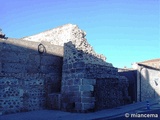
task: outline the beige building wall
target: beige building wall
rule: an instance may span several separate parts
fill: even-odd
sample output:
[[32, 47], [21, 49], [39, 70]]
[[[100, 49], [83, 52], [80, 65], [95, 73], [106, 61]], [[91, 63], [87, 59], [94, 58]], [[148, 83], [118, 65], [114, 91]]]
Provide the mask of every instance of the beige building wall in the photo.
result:
[[144, 101], [152, 99], [160, 98], [160, 74], [159, 63], [159, 59], [156, 59], [154, 62], [153, 60], [150, 62], [148, 61], [144, 63], [136, 63], [138, 64], [133, 66], [137, 69], [137, 101]]

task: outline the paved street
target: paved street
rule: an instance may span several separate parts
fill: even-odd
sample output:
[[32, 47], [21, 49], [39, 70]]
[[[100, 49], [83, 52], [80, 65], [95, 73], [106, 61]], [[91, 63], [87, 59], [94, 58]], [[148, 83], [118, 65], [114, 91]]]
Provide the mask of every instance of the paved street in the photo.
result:
[[[158, 103], [159, 104], [152, 105], [149, 110], [146, 108], [144, 108], [136, 110], [123, 114], [116, 116], [109, 117], [98, 119], [101, 120], [120, 120], [130, 119], [134, 120], [132, 119], [137, 120], [142, 119], [142, 120], [146, 119], [153, 120], [159, 120], [160, 118], [160, 104]], [[143, 118], [137, 117], [138, 118], [134, 117], [131, 117], [131, 114], [135, 114], [135, 117], [137, 115], [138, 117], [138, 114], [144, 114], [142, 115], [147, 114], [155, 114], [153, 116], [156, 118], [150, 118], [152, 117], [148, 118], [141, 117]], [[125, 116], [127, 113], [128, 116], [127, 117]], [[158, 118], [157, 116], [158, 114]]]
[[[135, 113], [145, 113], [152, 112], [150, 113], [158, 112], [158, 113], [160, 117], [159, 110], [160, 112], [160, 107], [159, 100], [152, 100], [154, 101], [150, 101], [150, 109], [153, 111], [147, 111], [146, 108], [146, 102], [140, 102], [123, 106], [111, 109], [107, 109], [99, 111], [92, 113], [74, 113], [52, 110], [45, 110], [35, 111], [19, 113], [6, 115], [2, 115], [0, 116], [0, 120], [110, 120], [108, 119], [113, 120], [111, 119], [116, 120], [117, 118], [119, 119], [117, 120], [122, 119], [122, 120], [127, 119], [124, 117], [125, 113], [130, 113], [128, 114]], [[156, 118], [156, 120], [159, 119], [160, 119], [160, 118]], [[126, 118], [128, 119], [130, 119], [130, 118]]]

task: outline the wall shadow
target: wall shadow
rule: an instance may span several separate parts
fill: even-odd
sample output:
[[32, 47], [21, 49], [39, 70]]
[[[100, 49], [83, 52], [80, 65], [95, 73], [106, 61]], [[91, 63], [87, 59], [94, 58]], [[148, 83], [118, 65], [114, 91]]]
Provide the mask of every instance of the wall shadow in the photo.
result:
[[137, 70], [129, 70], [131, 71], [127, 71], [119, 72], [119, 75], [124, 76], [128, 79], [129, 84], [128, 93], [131, 98], [131, 102], [137, 102]]
[[146, 101], [155, 99], [159, 99], [160, 97], [160, 69], [156, 68], [155, 67], [142, 64], [139, 64], [138, 62], [138, 66], [137, 70], [131, 70], [127, 71], [119, 72], [119, 74], [124, 76], [128, 78], [129, 82], [129, 94], [131, 97], [132, 102], [139, 101]]
[[42, 43], [26, 41], [17, 39], [10, 39], [4, 40], [0, 39], [0, 109], [4, 114], [11, 113], [29, 111], [33, 110], [46, 109], [47, 107], [48, 95], [56, 92], [60, 93], [62, 73], [63, 55], [63, 48], [59, 46], [52, 45], [46, 42]]
[[144, 65], [144, 67], [141, 63], [140, 68], [141, 66], [141, 71], [139, 71], [139, 77], [140, 75], [139, 80], [140, 84], [138, 85], [140, 85], [139, 96], [139, 100], [142, 101], [146, 101], [160, 98], [160, 77], [158, 77], [158, 74], [160, 74], [160, 70], [156, 68], [150, 66]]
[[[56, 102], [53, 104], [62, 104], [61, 109], [67, 111], [74, 111], [78, 112], [91, 111], [120, 106], [128, 103], [129, 96], [128, 95], [128, 83], [126, 78], [119, 75], [117, 68], [114, 68], [111, 64], [107, 63], [103, 60], [93, 55], [78, 49], [70, 42], [65, 44], [64, 48], [60, 46], [52, 45], [46, 42], [34, 42], [12, 39], [10, 38], [6, 40], [0, 40], [0, 105], [0, 109], [4, 114], [20, 112], [50, 108], [50, 106], [56, 99], [53, 97], [54, 95], [59, 97], [57, 103]], [[50, 102], [50, 94], [52, 98]], [[117, 86], [113, 91], [115, 85]], [[58, 102], [62, 100], [62, 103]]]

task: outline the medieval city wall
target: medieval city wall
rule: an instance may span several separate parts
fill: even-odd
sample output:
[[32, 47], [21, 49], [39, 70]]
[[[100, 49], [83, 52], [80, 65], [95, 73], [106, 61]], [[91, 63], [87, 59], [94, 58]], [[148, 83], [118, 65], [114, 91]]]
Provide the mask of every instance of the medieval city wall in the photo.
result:
[[111, 63], [106, 62], [105, 56], [98, 54], [94, 51], [92, 47], [87, 41], [85, 37], [86, 33], [80, 29], [76, 25], [69, 24], [50, 30], [43, 32], [39, 34], [23, 38], [20, 40], [12, 39], [0, 40], [0, 48], [1, 52], [0, 59], [0, 94], [1, 92], [0, 101], [0, 111], [3, 111], [5, 113], [17, 112], [44, 109], [57, 109], [66, 111], [79, 112], [85, 112], [99, 110], [101, 109], [114, 107], [126, 104], [129, 99], [128, 92], [128, 82], [126, 78], [118, 75], [117, 68], [114, 68]]
[[70, 24], [65, 24], [67, 25], [60, 26], [56, 28], [49, 30], [43, 32], [32, 36], [22, 38], [23, 40], [39, 42], [48, 42], [54, 45], [63, 46], [64, 46], [64, 43], [68, 43], [68, 42], [72, 41], [72, 42], [75, 46], [76, 48], [92, 55], [103, 60], [104, 62], [106, 59], [106, 57], [105, 56], [101, 54], [97, 54], [94, 50], [92, 46], [88, 43], [85, 37], [86, 35], [87, 34], [76, 25]]
[[43, 48], [39, 48], [40, 49], [45, 49], [44, 53], [39, 53], [38, 51], [38, 47], [40, 43], [38, 42], [33, 42], [21, 40], [10, 39], [4, 40], [0, 39], [0, 111], [4, 113], [10, 113], [26, 111], [43, 109], [47, 108], [47, 107], [46, 103], [48, 98], [47, 97], [48, 95], [54, 92], [60, 92], [61, 80], [62, 72], [61, 74], [62, 68], [62, 64], [63, 48], [59, 46], [51, 45], [52, 44], [46, 42], [41, 44], [44, 45], [39, 47], [45, 47]]
[[78, 50], [74, 44], [71, 43], [73, 42], [69, 42], [64, 45], [63, 70], [62, 79], [62, 87], [61, 91], [62, 101], [62, 110], [68, 111], [72, 111], [85, 112], [98, 110], [106, 108], [111, 108], [126, 104], [129, 102], [130, 98], [128, 95], [128, 82], [126, 78], [124, 77], [119, 76], [118, 73], [117, 68], [114, 68], [111, 64], [107, 63], [101, 59], [94, 56], [82, 50]]

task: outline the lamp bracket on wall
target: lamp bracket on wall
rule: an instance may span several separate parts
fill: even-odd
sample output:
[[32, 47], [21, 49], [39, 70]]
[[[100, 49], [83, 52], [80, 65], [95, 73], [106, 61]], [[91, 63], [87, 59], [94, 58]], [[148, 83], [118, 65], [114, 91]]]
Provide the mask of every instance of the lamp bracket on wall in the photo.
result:
[[42, 54], [46, 52], [46, 48], [45, 47], [41, 42], [38, 46], [38, 51], [41, 55]]

